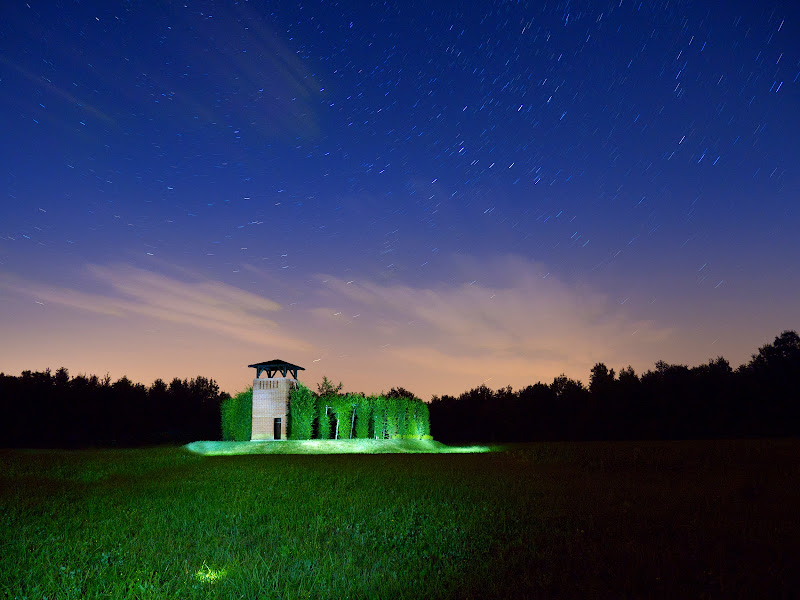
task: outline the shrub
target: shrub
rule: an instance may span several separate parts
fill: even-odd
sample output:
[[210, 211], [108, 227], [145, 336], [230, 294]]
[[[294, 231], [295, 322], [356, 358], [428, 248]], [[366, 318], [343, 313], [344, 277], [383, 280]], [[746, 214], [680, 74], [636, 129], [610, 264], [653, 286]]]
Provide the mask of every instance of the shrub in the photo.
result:
[[386, 398], [382, 396], [378, 396], [374, 397], [370, 397], [370, 401], [372, 406], [373, 420], [373, 427], [374, 437], [377, 439], [384, 439], [386, 435]]
[[396, 438], [399, 434], [400, 406], [400, 398], [394, 397], [384, 397], [385, 413], [385, 437], [392, 439]]
[[331, 416], [329, 413], [329, 408], [333, 398], [328, 396], [321, 396], [316, 398], [317, 419], [318, 425], [317, 437], [320, 439], [330, 439], [331, 427]]
[[349, 395], [336, 397], [333, 404], [333, 409], [335, 413], [337, 421], [335, 439], [349, 439], [351, 436], [351, 432], [353, 424], [354, 408], [358, 400], [356, 396], [348, 394]]
[[418, 429], [416, 412], [417, 410], [417, 405], [419, 401], [415, 398], [406, 400], [404, 425], [403, 434], [405, 436], [409, 436], [418, 437]]
[[311, 439], [313, 432], [313, 423], [316, 412], [315, 399], [313, 394], [309, 388], [301, 384], [290, 393], [289, 406], [289, 423], [291, 424], [290, 439], [300, 440]]
[[250, 441], [252, 432], [252, 386], [234, 396], [224, 400], [221, 407], [222, 435], [224, 441]]
[[427, 403], [420, 401], [417, 405], [417, 431], [421, 439], [432, 439], [430, 434], [429, 408]]
[[361, 439], [365, 439], [370, 437], [370, 421], [373, 413], [372, 398], [368, 398], [364, 396], [360, 396], [356, 405], [355, 412], [356, 413], [355, 420], [356, 425], [355, 430], [355, 437]]

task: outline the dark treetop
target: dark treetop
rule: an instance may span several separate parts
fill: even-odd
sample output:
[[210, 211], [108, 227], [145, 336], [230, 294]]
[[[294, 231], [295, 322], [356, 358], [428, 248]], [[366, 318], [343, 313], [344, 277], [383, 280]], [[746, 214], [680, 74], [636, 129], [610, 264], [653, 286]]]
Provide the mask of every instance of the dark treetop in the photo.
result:
[[269, 378], [273, 378], [279, 370], [284, 378], [287, 376], [287, 371], [291, 373], [293, 378], [297, 379], [297, 372], [300, 370], [305, 370], [304, 368], [279, 359], [272, 360], [248, 365], [251, 368], [256, 368], [257, 372], [257, 378], [260, 378], [261, 372], [266, 371]]

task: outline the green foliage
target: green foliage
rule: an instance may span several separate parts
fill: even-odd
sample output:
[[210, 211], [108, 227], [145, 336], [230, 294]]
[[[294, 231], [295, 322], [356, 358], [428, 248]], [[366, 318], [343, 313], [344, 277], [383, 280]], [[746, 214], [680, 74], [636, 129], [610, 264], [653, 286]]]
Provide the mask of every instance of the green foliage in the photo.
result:
[[356, 405], [356, 418], [355, 437], [361, 439], [365, 439], [370, 437], [370, 423], [372, 416], [373, 409], [371, 399], [364, 396], [360, 396]]
[[369, 398], [372, 409], [372, 427], [373, 437], [376, 439], [384, 439], [386, 426], [386, 398], [382, 396], [374, 396]]
[[333, 396], [328, 398], [329, 413], [331, 416], [331, 428], [330, 439], [338, 439], [339, 431], [339, 420], [338, 415], [342, 398], [338, 396]]
[[223, 441], [247, 441], [251, 440], [252, 426], [252, 387], [251, 387], [223, 401], [221, 408], [222, 432]]
[[400, 406], [401, 398], [397, 397], [387, 397], [384, 402], [385, 410], [385, 437], [392, 439], [396, 438], [399, 434], [399, 426]]
[[354, 408], [358, 401], [358, 397], [349, 394], [345, 396], [339, 396], [334, 399], [333, 408], [337, 421], [334, 439], [348, 439], [351, 437], [352, 421], [354, 414]]
[[334, 396], [329, 398], [331, 410], [335, 422], [333, 424], [331, 438], [334, 439], [347, 438], [347, 431], [349, 427], [349, 416], [350, 412], [347, 409], [348, 401], [348, 397], [344, 396]]
[[317, 389], [317, 394], [321, 397], [334, 396], [339, 395], [342, 389], [343, 389], [343, 385], [341, 381], [336, 386], [324, 375], [322, 382], [318, 384]]
[[330, 407], [332, 402], [335, 397], [321, 396], [317, 396], [316, 401], [317, 423], [318, 423], [317, 432], [317, 437], [324, 440], [331, 439], [331, 412]]
[[403, 433], [404, 436], [409, 436], [418, 437], [418, 427], [416, 414], [418, 401], [417, 399], [407, 401], [406, 408], [405, 429]]
[[414, 437], [418, 437], [418, 429], [416, 413], [417, 413], [417, 404], [422, 401], [416, 398], [409, 399], [405, 399], [404, 405], [403, 434], [404, 437], [410, 436]]
[[236, 441], [234, 438], [233, 425], [235, 418], [236, 407], [237, 401], [235, 397], [230, 397], [221, 403], [221, 421], [222, 441]]
[[397, 429], [395, 437], [402, 439], [406, 435], [407, 429], [407, 406], [409, 402], [407, 398], [403, 397], [396, 398], [397, 410]]
[[359, 394], [342, 394], [343, 383], [334, 384], [324, 375], [316, 394], [302, 385], [291, 394], [289, 405], [289, 439], [370, 439], [430, 439], [427, 405], [403, 388], [394, 388], [386, 395], [365, 397]]
[[417, 420], [418, 434], [421, 439], [432, 439], [430, 435], [429, 405], [421, 400], [417, 405]]
[[313, 424], [316, 413], [316, 405], [314, 396], [311, 390], [302, 384], [299, 384], [298, 387], [291, 392], [289, 402], [289, 422], [291, 426], [290, 435], [290, 439], [299, 440], [311, 439], [313, 432]]

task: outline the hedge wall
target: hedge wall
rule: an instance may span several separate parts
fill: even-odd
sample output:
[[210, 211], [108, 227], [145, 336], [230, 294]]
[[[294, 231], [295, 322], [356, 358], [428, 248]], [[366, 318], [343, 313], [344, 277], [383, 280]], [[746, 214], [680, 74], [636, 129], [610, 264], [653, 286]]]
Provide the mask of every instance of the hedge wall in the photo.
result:
[[316, 396], [306, 387], [302, 385], [292, 392], [290, 399], [290, 421], [291, 439], [330, 439], [367, 438], [386, 439], [409, 438], [430, 438], [429, 413], [427, 404], [417, 398], [350, 395], [340, 395]]
[[221, 407], [222, 435], [224, 441], [250, 441], [252, 430], [252, 386], [234, 396], [229, 398], [223, 402]]
[[291, 393], [289, 403], [289, 415], [290, 433], [289, 438], [296, 440], [304, 440], [311, 439], [313, 434], [313, 425], [316, 413], [316, 405], [314, 396], [310, 389], [300, 383], [297, 388]]
[[331, 426], [330, 397], [315, 397], [317, 418], [316, 429], [316, 433], [315, 437], [319, 439], [330, 439], [331, 435]]
[[[289, 438], [297, 440], [312, 439], [332, 439], [365, 438], [386, 439], [408, 438], [430, 439], [429, 411], [426, 403], [417, 398], [350, 395], [338, 395], [319, 397], [301, 383], [289, 396]], [[224, 441], [249, 441], [251, 437], [252, 421], [252, 387], [224, 401], [221, 407], [222, 432]]]

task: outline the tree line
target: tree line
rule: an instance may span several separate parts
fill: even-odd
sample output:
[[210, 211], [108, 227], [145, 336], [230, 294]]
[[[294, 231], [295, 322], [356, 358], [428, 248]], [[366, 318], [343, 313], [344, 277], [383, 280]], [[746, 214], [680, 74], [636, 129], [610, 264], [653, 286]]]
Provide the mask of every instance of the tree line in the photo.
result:
[[571, 440], [680, 439], [735, 437], [783, 437], [800, 435], [800, 338], [795, 331], [785, 331], [755, 353], [749, 362], [734, 370], [726, 359], [719, 357], [697, 367], [660, 362], [639, 377], [629, 365], [618, 373], [599, 362], [592, 368], [588, 387], [563, 375], [555, 378], [551, 384], [538, 383], [513, 392], [511, 386], [494, 391], [484, 385], [455, 396], [433, 397], [430, 404], [431, 428], [435, 439], [447, 443], [506, 441]]
[[125, 377], [113, 382], [109, 377], [99, 378], [95, 375], [70, 377], [67, 369], [61, 367], [54, 374], [48, 369], [43, 372], [24, 371], [20, 376], [0, 375], [0, 447], [15, 447], [133, 446], [166, 443], [185, 443], [201, 439], [220, 439], [220, 405], [229, 395], [220, 391], [216, 381], [201, 376], [191, 379], [174, 379], [168, 384], [159, 378], [148, 388]]
[[[630, 366], [616, 372], [600, 362], [592, 368], [588, 387], [562, 374], [549, 384], [537, 383], [515, 391], [509, 386], [495, 391], [483, 385], [458, 395], [435, 397], [427, 405], [402, 387], [369, 402], [363, 394], [344, 394], [325, 377], [315, 393], [294, 403], [299, 426], [291, 435], [318, 438], [418, 436], [430, 434], [444, 443], [560, 440], [631, 439], [682, 439], [720, 437], [779, 437], [800, 435], [800, 336], [794, 331], [785, 331], [755, 353], [749, 362], [734, 370], [722, 356], [695, 367], [658, 361], [653, 369], [638, 376]], [[163, 443], [183, 443], [203, 439], [223, 439], [222, 422], [227, 418], [239, 428], [225, 439], [250, 439], [252, 397], [249, 390], [231, 399], [213, 380], [200, 376], [190, 380], [175, 378], [168, 384], [159, 378], [149, 388], [123, 377], [113, 383], [109, 377], [79, 375], [72, 378], [64, 367], [54, 373], [25, 371], [19, 376], [0, 374], [0, 447], [136, 446]]]

